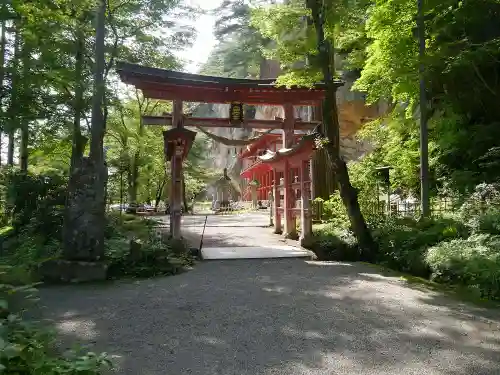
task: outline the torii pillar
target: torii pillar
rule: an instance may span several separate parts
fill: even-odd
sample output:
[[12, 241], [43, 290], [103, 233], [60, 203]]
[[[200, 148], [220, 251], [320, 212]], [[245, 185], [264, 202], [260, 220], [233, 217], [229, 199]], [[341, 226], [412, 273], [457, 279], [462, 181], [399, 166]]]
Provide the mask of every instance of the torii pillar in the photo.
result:
[[165, 149], [165, 157], [166, 161], [170, 161], [171, 167], [170, 205], [170, 234], [173, 239], [181, 239], [182, 194], [182, 164], [189, 151], [197, 133], [184, 128], [183, 124], [182, 101], [173, 100], [173, 128], [163, 132]]
[[[284, 179], [283, 183], [284, 199], [283, 209], [284, 215], [284, 234], [286, 238], [297, 239], [296, 221], [293, 211], [295, 204], [295, 195], [291, 185], [292, 181], [290, 173], [290, 166], [288, 160], [285, 159], [284, 164]], [[286, 103], [284, 106], [284, 115], [285, 113], [283, 132], [283, 148], [291, 148], [294, 137], [294, 124], [295, 120], [294, 107], [292, 103]]]

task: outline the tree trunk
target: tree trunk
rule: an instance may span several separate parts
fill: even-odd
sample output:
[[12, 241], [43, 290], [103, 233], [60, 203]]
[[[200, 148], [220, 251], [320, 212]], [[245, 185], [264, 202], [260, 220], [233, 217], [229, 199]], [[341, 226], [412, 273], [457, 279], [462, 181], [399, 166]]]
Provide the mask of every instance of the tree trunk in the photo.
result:
[[29, 132], [29, 125], [27, 119], [22, 119], [21, 122], [21, 130], [20, 149], [19, 153], [20, 157], [20, 164], [19, 164], [21, 172], [27, 172], [28, 168], [28, 154]]
[[8, 135], [7, 155], [7, 165], [12, 166], [14, 165], [14, 153], [15, 145], [14, 130], [10, 129]]
[[31, 105], [27, 103], [31, 103], [31, 87], [29, 78], [30, 72], [30, 47], [27, 40], [24, 40], [21, 53], [22, 71], [20, 82], [20, 94], [21, 102], [26, 104], [26, 106], [20, 114], [19, 120], [21, 135], [19, 151], [19, 167], [22, 172], [27, 172], [28, 168], [28, 156], [29, 134], [29, 122], [31, 118]]
[[[1, 31], [0, 38], [0, 103], [2, 103], [5, 96], [5, 87], [4, 83], [5, 73], [5, 63], [6, 41], [6, 22], [3, 18], [0, 22]], [[0, 106], [0, 165], [1, 167], [2, 144], [2, 135], [5, 129], [5, 112], [2, 105]], [[6, 6], [4, 2], [1, 10], [1, 14], [4, 14], [6, 10]]]
[[[96, 32], [95, 55], [94, 80], [94, 88], [92, 102], [91, 125], [91, 134], [90, 153], [89, 157], [97, 164], [103, 163], [103, 140], [105, 132], [105, 128], [103, 110], [103, 106], [105, 91], [104, 71], [105, 67], [105, 26], [106, 0], [99, 0], [96, 15]], [[101, 189], [104, 190], [104, 183]]]
[[132, 161], [131, 171], [129, 175], [128, 203], [129, 204], [127, 212], [133, 214], [137, 212], [137, 197], [139, 174], [139, 163], [140, 153], [138, 149], [134, 154], [133, 163]]
[[15, 135], [16, 130], [19, 128], [19, 120], [18, 122], [19, 114], [19, 72], [18, 70], [20, 57], [19, 54], [21, 34], [20, 31], [20, 24], [19, 20], [15, 20], [15, 29], [14, 52], [12, 67], [13, 67], [11, 77], [11, 102], [9, 108], [8, 140], [7, 155], [7, 163], [10, 167], [14, 165]]
[[104, 159], [103, 140], [105, 129], [103, 114], [103, 105], [105, 86], [104, 77], [105, 55], [105, 24], [106, 0], [99, 0], [96, 12], [95, 62], [94, 71], [94, 87], [92, 105], [90, 154], [88, 158], [82, 158], [76, 162], [68, 184], [68, 191], [64, 227], [64, 244], [63, 257], [69, 260], [97, 261], [103, 258], [104, 254], [105, 202], [105, 189], [107, 181], [107, 169]]
[[318, 49], [318, 59], [325, 84], [327, 85], [323, 105], [323, 120], [324, 132], [327, 139], [325, 148], [329, 158], [338, 183], [340, 195], [348, 214], [353, 232], [357, 238], [360, 249], [365, 257], [369, 257], [373, 256], [376, 249], [376, 245], [367, 226], [359, 205], [356, 189], [351, 185], [347, 168], [345, 161], [340, 156], [340, 130], [336, 97], [337, 86], [333, 79], [332, 70], [335, 66], [334, 59], [334, 54], [330, 42], [325, 38], [324, 29], [324, 15], [326, 12], [322, 0], [307, 0], [307, 6], [311, 9], [313, 23], [316, 30]]
[[73, 106], [72, 152], [71, 156], [70, 173], [74, 170], [76, 164], [82, 159], [87, 140], [82, 134], [80, 125], [84, 104], [83, 97], [84, 93], [83, 76], [83, 71], [85, 56], [85, 37], [81, 26], [78, 26], [75, 56], [75, 84]]

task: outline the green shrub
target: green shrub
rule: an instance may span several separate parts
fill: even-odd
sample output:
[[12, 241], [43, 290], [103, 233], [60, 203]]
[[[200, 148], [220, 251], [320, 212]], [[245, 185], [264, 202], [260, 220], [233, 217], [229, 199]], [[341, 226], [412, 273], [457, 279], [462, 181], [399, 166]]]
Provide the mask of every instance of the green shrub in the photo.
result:
[[116, 237], [107, 241], [106, 256], [109, 262], [108, 277], [114, 277], [128, 276], [133, 277], [150, 277], [176, 274], [184, 271], [185, 269], [193, 264], [194, 260], [189, 254], [187, 247], [183, 242], [178, 243], [172, 240], [166, 241], [151, 233], [149, 237], [145, 241], [135, 240], [134, 246], [136, 250], [131, 252], [131, 245], [127, 239], [123, 237]]
[[350, 225], [348, 217], [345, 208], [338, 192], [333, 193], [335, 194], [330, 195], [329, 199], [325, 200], [321, 198], [316, 198], [315, 201], [322, 203], [322, 219], [327, 220], [329, 224], [333, 225], [334, 227], [339, 228], [347, 229]]
[[7, 198], [12, 215], [13, 225], [16, 230], [25, 229], [26, 225], [31, 228], [31, 232], [45, 235], [46, 238], [61, 238], [61, 232], [63, 217], [63, 211], [66, 198], [66, 189], [67, 181], [64, 177], [54, 174], [39, 175], [28, 173], [24, 173], [17, 170], [7, 170], [3, 175], [3, 181], [7, 187]]
[[[155, 221], [131, 215], [109, 215], [107, 224], [106, 257], [110, 265], [108, 273], [113, 278], [124, 276], [135, 277], [150, 277], [164, 275], [173, 275], [181, 272], [193, 264], [194, 260], [189, 254], [187, 246], [183, 241], [175, 241], [156, 233], [154, 229]], [[134, 241], [135, 251], [131, 251], [131, 245], [130, 241]]]
[[409, 218], [388, 218], [384, 221], [379, 222], [376, 226], [372, 226], [372, 233], [379, 246], [378, 253], [376, 261], [391, 268], [410, 273], [417, 276], [428, 277], [431, 271], [424, 260], [426, 252], [428, 248], [437, 244], [441, 241], [454, 238], [461, 238], [467, 235], [467, 230], [464, 225], [457, 221], [449, 218], [429, 219], [419, 221]]
[[311, 240], [308, 247], [317, 255], [320, 260], [343, 261], [356, 261], [360, 260], [360, 256], [355, 237], [353, 236], [351, 232], [344, 230], [340, 230], [333, 225], [331, 223], [315, 226]]
[[106, 238], [111, 238], [115, 236], [124, 236], [134, 238], [140, 238], [147, 239], [153, 226], [158, 224], [153, 220], [129, 214], [122, 214], [121, 217], [119, 213], [109, 213], [107, 216], [107, 221], [105, 233]]
[[495, 185], [489, 184], [481, 184], [476, 186], [474, 193], [467, 198], [459, 210], [459, 216], [464, 223], [470, 228], [473, 233], [484, 233], [499, 234], [500, 220], [500, 193]]
[[473, 228], [475, 232], [479, 233], [483, 233], [496, 235], [500, 235], [500, 210], [490, 210], [483, 214], [478, 216], [475, 222], [476, 224], [475, 228]]
[[439, 282], [462, 285], [478, 291], [481, 297], [492, 299], [500, 299], [500, 236], [485, 234], [476, 234], [466, 239], [456, 239], [449, 241], [444, 241], [429, 249], [426, 255], [425, 260], [432, 271], [432, 278]]

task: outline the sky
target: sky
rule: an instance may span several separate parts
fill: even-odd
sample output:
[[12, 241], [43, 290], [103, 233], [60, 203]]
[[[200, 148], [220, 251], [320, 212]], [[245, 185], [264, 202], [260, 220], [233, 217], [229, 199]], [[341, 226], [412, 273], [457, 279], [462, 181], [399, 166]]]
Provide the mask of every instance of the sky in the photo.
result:
[[[216, 41], [213, 32], [216, 17], [210, 13], [200, 16], [191, 24], [195, 26], [197, 33], [197, 37], [192, 47], [178, 53], [178, 56], [185, 60], [186, 60], [185, 71], [192, 73], [197, 73], [202, 64], [206, 62], [211, 51], [215, 47]], [[222, 0], [185, 0], [186, 4], [208, 11], [218, 7], [222, 2]]]

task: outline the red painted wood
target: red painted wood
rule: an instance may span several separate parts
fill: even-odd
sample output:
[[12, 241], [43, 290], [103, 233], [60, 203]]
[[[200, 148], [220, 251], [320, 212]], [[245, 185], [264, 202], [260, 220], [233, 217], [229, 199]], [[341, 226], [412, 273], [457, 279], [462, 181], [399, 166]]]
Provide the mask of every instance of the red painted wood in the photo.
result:
[[281, 105], [284, 103], [289, 103], [295, 105], [307, 105], [316, 106], [320, 106], [325, 94], [321, 91], [276, 91], [260, 92], [238, 91], [224, 91], [216, 89], [204, 88], [195, 88], [179, 87], [174, 88], [144, 87], [144, 85], [138, 85], [137, 88], [142, 90], [145, 97], [154, 99], [169, 100], [177, 99], [189, 102], [219, 103], [242, 102], [247, 104], [274, 105]]

